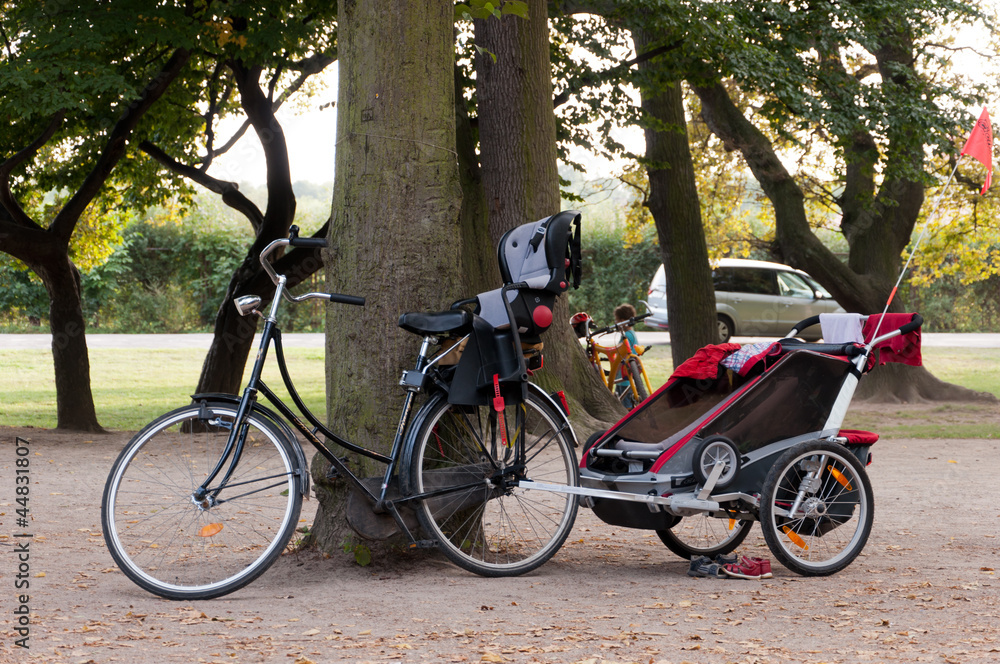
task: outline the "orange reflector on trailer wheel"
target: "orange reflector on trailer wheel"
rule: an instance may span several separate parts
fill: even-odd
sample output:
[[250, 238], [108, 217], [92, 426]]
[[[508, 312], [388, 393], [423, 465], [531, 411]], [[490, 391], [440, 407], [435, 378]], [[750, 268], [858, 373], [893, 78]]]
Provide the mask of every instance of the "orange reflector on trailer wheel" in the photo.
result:
[[219, 523], [212, 523], [204, 526], [200, 529], [198, 535], [201, 537], [211, 537], [217, 534], [223, 530], [223, 524]]
[[735, 519], [730, 518], [729, 521], [729, 525], [728, 530], [732, 531], [735, 527], [737, 520]]
[[804, 550], [808, 550], [809, 548], [805, 541], [796, 533], [786, 526], [783, 526], [782, 529], [791, 542]]
[[831, 465], [828, 469], [832, 475], [836, 480], [839, 483], [848, 490], [852, 490], [852, 487], [848, 479], [839, 471]]

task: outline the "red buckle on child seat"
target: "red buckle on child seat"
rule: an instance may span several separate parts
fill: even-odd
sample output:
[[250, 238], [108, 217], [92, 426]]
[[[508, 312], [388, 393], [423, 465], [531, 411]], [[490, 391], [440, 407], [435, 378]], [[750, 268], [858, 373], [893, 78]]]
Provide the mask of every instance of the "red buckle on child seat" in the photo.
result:
[[498, 414], [498, 420], [501, 437], [502, 442], [504, 446], [508, 446], [505, 418], [503, 414], [505, 407], [505, 402], [500, 392], [499, 379], [499, 375], [495, 374], [493, 378], [495, 396], [493, 400], [493, 408]]

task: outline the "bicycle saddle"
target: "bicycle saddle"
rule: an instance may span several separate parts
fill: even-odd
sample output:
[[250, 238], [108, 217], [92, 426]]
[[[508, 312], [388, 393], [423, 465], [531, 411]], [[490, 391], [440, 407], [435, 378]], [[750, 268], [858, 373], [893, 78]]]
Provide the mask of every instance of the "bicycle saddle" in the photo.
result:
[[414, 312], [401, 314], [397, 325], [406, 331], [423, 336], [451, 333], [460, 334], [471, 332], [473, 315], [465, 310], [452, 310], [440, 312]]

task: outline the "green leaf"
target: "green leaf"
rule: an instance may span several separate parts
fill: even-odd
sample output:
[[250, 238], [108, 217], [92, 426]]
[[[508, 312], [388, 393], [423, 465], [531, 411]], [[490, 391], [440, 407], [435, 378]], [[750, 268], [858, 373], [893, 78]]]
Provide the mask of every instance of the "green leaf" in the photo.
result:
[[485, 54], [489, 55], [494, 63], [496, 63], [497, 59], [496, 55], [487, 49], [483, 48], [478, 45], [475, 45], [476, 50], [481, 54]]
[[357, 544], [354, 549], [354, 555], [356, 563], [360, 566], [364, 567], [370, 564], [372, 560], [371, 552], [367, 546], [363, 544]]
[[526, 20], [529, 18], [527, 3], [520, 0], [508, 0], [502, 7], [502, 14], [505, 15], [512, 14], [517, 16]]

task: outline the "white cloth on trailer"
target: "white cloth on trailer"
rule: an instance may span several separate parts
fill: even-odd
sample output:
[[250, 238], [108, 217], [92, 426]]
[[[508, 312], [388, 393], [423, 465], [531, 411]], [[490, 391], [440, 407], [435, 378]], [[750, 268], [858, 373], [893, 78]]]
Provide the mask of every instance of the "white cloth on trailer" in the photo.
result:
[[820, 317], [821, 330], [824, 341], [831, 344], [852, 343], [863, 343], [862, 324], [864, 318], [861, 314], [851, 313], [822, 313]]

